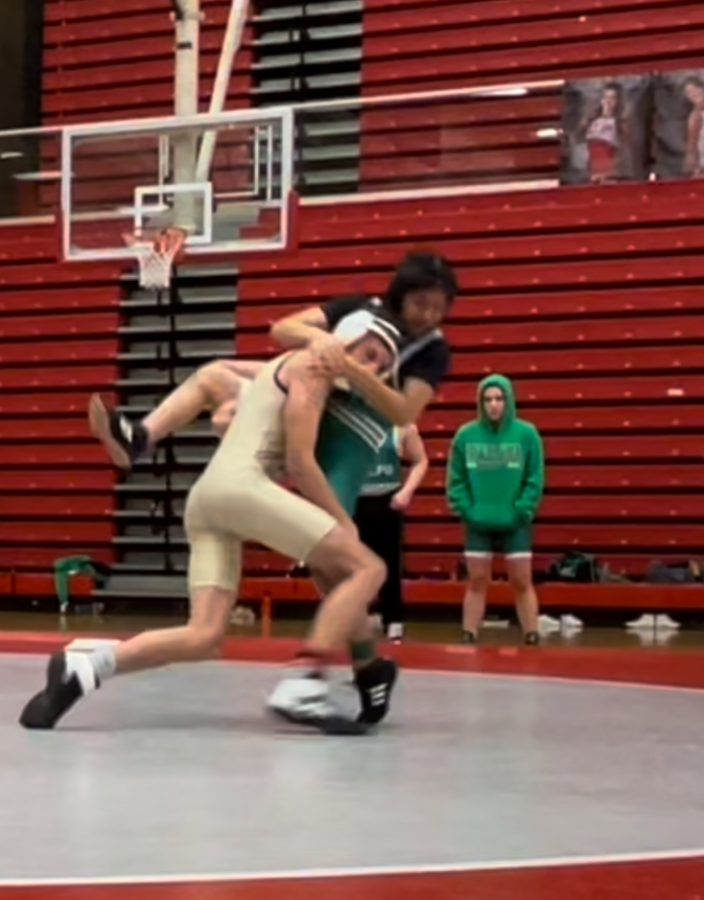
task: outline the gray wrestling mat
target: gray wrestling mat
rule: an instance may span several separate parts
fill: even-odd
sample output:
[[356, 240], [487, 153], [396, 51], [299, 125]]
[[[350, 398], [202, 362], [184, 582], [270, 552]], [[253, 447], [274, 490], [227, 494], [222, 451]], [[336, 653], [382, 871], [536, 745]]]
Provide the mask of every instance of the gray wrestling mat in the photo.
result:
[[262, 712], [263, 700], [281, 673], [274, 665], [209, 663], [114, 679], [71, 712], [55, 732], [26, 732], [16, 724], [21, 706], [43, 682], [44, 658], [6, 654], [0, 657], [0, 786], [3, 812], [0, 833], [0, 879], [178, 875], [458, 864], [695, 848], [704, 844], [704, 695], [700, 692], [523, 678], [402, 672], [391, 718], [374, 736], [333, 738], [290, 730], [269, 720]]

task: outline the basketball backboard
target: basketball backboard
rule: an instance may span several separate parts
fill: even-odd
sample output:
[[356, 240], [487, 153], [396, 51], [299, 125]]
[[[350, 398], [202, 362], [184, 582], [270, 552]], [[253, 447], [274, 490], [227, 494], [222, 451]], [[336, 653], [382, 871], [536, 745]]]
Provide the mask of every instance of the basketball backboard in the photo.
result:
[[61, 186], [63, 255], [68, 260], [98, 260], [133, 257], [122, 236], [177, 226], [188, 230], [186, 247], [188, 254], [207, 254], [280, 249], [287, 246], [293, 161], [293, 130], [291, 109], [246, 110], [185, 118], [179, 117], [67, 127], [63, 133]]

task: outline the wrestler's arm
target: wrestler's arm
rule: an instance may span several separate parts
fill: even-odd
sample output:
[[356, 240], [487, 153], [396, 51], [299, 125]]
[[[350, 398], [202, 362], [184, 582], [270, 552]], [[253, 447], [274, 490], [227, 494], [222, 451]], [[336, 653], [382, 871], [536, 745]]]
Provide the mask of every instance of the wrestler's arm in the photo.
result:
[[272, 325], [270, 333], [273, 339], [285, 349], [310, 347], [318, 357], [325, 355], [331, 368], [336, 375], [341, 373], [344, 363], [344, 343], [334, 334], [330, 333], [330, 325], [325, 310], [319, 306], [308, 308], [279, 320]]
[[368, 403], [395, 425], [404, 426], [414, 423], [434, 397], [436, 389], [450, 370], [451, 360], [449, 348], [444, 340], [429, 340], [427, 345], [416, 350], [403, 364], [403, 386], [401, 392], [392, 388], [370, 370], [359, 363], [351, 355], [346, 355], [343, 374], [354, 389], [363, 395]]
[[273, 339], [281, 346], [288, 349], [306, 347], [324, 337], [329, 331], [327, 320], [323, 309], [319, 306], [313, 306], [288, 316], [275, 322], [271, 327], [270, 333]]
[[417, 490], [425, 477], [428, 467], [428, 459], [424, 443], [416, 425], [412, 425], [405, 428], [401, 438], [400, 452], [401, 460], [410, 463], [410, 468], [402, 486], [391, 499], [391, 507], [398, 510], [406, 510]]
[[306, 365], [291, 371], [288, 386], [288, 394], [284, 409], [284, 424], [286, 448], [286, 469], [293, 486], [308, 500], [328, 512], [342, 525], [353, 529], [354, 525], [335, 495], [316, 460], [315, 453], [320, 421], [331, 387], [329, 378], [311, 373]]
[[430, 384], [419, 378], [410, 377], [406, 380], [402, 392], [391, 388], [368, 368], [364, 367], [351, 357], [347, 355], [344, 374], [353, 388], [363, 395], [366, 400], [375, 410], [398, 426], [405, 426], [414, 423], [433, 398], [434, 390]]

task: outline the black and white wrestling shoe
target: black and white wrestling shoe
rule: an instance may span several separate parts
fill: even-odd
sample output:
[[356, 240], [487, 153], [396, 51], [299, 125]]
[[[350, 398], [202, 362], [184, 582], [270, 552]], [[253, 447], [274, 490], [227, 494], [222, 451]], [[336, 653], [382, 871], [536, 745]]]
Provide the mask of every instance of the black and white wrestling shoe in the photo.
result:
[[389, 710], [392, 692], [398, 675], [398, 666], [393, 660], [378, 657], [355, 673], [355, 685], [358, 691], [362, 709], [358, 721], [366, 725], [375, 725], [381, 722], [387, 715]]
[[107, 405], [99, 394], [95, 394], [90, 397], [88, 412], [91, 433], [102, 443], [114, 464], [122, 469], [128, 470], [136, 460], [149, 449], [149, 434], [141, 422], [133, 422]]
[[74, 706], [77, 701], [100, 686], [91, 661], [85, 654], [67, 652], [62, 650], [53, 654], [50, 658], [47, 667], [46, 686], [31, 699], [23, 709], [19, 719], [20, 724], [29, 729], [53, 729], [59, 720]]

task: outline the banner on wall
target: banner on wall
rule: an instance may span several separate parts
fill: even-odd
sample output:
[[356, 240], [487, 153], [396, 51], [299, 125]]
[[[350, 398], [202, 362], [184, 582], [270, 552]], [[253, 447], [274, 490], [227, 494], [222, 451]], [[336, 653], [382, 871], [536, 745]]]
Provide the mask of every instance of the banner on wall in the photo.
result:
[[654, 107], [653, 142], [654, 170], [659, 178], [666, 179], [696, 177], [704, 177], [704, 69], [659, 74], [654, 80]]
[[648, 76], [620, 76], [615, 78], [586, 79], [566, 82], [563, 92], [562, 129], [563, 135], [561, 184], [598, 184], [647, 179], [649, 172], [649, 141], [652, 106], [652, 78]]

